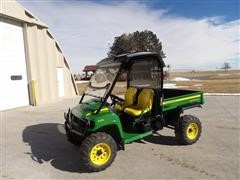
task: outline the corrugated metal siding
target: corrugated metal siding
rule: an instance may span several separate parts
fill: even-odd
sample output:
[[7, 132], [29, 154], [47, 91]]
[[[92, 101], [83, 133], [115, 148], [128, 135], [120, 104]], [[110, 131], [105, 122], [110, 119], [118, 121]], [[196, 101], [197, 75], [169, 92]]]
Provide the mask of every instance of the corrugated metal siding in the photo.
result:
[[37, 80], [37, 89], [39, 93], [39, 103], [43, 103], [56, 100], [58, 97], [57, 83], [57, 79], [56, 68], [59, 67], [63, 67], [65, 76], [64, 77], [64, 81], [65, 87], [64, 91], [65, 93], [65, 97], [70, 97], [74, 94], [76, 94], [73, 83], [71, 79], [71, 73], [66, 63], [64, 63], [64, 58], [63, 54], [59, 51], [59, 47], [56, 44], [55, 40], [51, 37], [50, 37], [45, 28], [40, 28], [35, 25], [27, 26], [27, 36], [29, 48], [31, 50], [29, 53], [29, 59], [32, 69], [32, 79]]

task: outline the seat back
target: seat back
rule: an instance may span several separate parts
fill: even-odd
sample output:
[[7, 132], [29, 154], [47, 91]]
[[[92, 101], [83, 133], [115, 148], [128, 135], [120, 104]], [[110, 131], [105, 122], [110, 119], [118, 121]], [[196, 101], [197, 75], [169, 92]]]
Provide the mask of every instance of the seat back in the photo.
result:
[[154, 93], [155, 92], [151, 89], [143, 89], [140, 93], [138, 97], [138, 106], [143, 110], [147, 109], [151, 110], [152, 108]]
[[137, 89], [133, 87], [129, 87], [126, 92], [125, 95], [125, 101], [124, 105], [125, 107], [133, 105], [133, 103], [134, 103], [136, 99]]

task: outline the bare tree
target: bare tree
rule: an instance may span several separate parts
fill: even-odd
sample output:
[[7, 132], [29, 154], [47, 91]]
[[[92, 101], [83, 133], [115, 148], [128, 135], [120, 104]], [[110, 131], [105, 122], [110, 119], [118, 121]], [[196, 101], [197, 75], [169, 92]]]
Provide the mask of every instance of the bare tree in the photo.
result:
[[166, 66], [167, 68], [168, 73], [170, 70], [171, 65], [169, 64]]
[[224, 69], [226, 73], [230, 68], [231, 70], [231, 67], [228, 62], [224, 62], [224, 63], [221, 69]]

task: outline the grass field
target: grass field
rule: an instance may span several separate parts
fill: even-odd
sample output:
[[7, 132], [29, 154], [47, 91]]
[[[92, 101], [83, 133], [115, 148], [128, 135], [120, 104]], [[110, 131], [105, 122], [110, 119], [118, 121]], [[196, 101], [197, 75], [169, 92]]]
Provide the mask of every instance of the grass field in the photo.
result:
[[[240, 70], [232, 70], [227, 72], [221, 71], [210, 71], [188, 72], [170, 72], [170, 75], [169, 80], [165, 80], [164, 83], [169, 84], [176, 86], [176, 88], [181, 89], [197, 90], [202, 91], [206, 93], [240, 93]], [[124, 94], [126, 87], [124, 82], [119, 82], [114, 89], [114, 94]], [[79, 83], [81, 84], [77, 84], [78, 89], [80, 93], [81, 94], [82, 94], [87, 84], [88, 83]], [[176, 79], [179, 78], [186, 79], [186, 81], [182, 80], [183, 81], [174, 81], [174, 79]]]
[[189, 81], [179, 81], [173, 82], [171, 81], [169, 82], [176, 83], [176, 86], [180, 86], [180, 88], [196, 90], [198, 90], [209, 93], [240, 93], [240, 70], [233, 70], [228, 72], [220, 71], [210, 71], [194, 72], [196, 73], [190, 72], [174, 72], [170, 73], [170, 79], [173, 79], [177, 77], [181, 77], [189, 79]]

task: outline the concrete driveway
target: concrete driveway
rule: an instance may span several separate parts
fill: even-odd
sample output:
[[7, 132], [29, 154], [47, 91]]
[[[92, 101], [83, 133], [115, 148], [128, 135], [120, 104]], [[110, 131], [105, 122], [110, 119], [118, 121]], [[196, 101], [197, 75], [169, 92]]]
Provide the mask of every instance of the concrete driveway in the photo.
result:
[[67, 99], [51, 105], [36, 107], [27, 107], [1, 112], [1, 173], [2, 179], [107, 179], [164, 179], [168, 178], [181, 179], [191, 179], [195, 178], [208, 179], [239, 179], [239, 160], [240, 155], [239, 142], [239, 96], [207, 96], [205, 105], [203, 109], [194, 109], [185, 113], [197, 115], [201, 119], [203, 127], [202, 135], [200, 139], [196, 144], [189, 146], [178, 146], [175, 140], [173, 131], [169, 129], [164, 129], [157, 134], [141, 141], [128, 144], [125, 151], [119, 151], [116, 158], [111, 167], [102, 172], [96, 173], [85, 173], [80, 171], [81, 164], [79, 162], [79, 148], [71, 144], [66, 140], [63, 125], [63, 113], [69, 107], [77, 103], [79, 99]]

